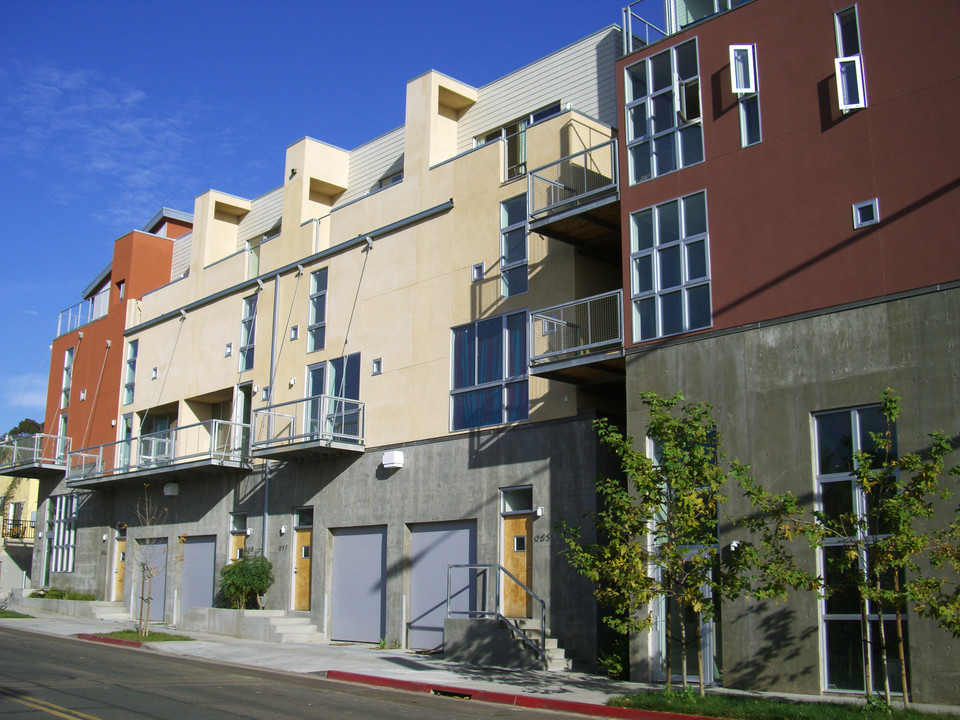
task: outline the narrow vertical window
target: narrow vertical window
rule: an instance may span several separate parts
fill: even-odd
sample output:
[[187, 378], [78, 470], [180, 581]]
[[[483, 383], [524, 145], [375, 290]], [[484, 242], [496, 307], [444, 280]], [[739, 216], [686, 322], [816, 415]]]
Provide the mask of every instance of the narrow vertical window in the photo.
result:
[[756, 54], [756, 47], [752, 45], [730, 45], [730, 68], [732, 91], [738, 95], [738, 99], [742, 148], [759, 143], [761, 139], [760, 120], [759, 87]]
[[867, 103], [857, 7], [853, 5], [834, 14], [838, 56], [835, 60], [835, 70], [839, 107], [844, 112], [855, 109], [866, 107]]
[[60, 408], [63, 409], [69, 407], [70, 399], [70, 394], [72, 382], [72, 368], [74, 357], [74, 348], [68, 348], [65, 352], [64, 358], [62, 380], [61, 399]]
[[257, 294], [243, 298], [243, 312], [241, 326], [240, 357], [239, 371], [246, 371], [253, 368], [254, 358], [257, 300]]
[[124, 397], [123, 404], [128, 404], [132, 403], [134, 399], [136, 368], [138, 352], [138, 340], [133, 340], [128, 343], [125, 369], [124, 386]]
[[75, 524], [76, 526], [77, 494], [57, 495], [49, 500], [54, 503], [53, 522], [53, 528], [51, 568], [52, 572], [72, 572], [74, 568], [74, 562], [76, 538]]
[[311, 274], [311, 280], [309, 302], [308, 345], [307, 351], [311, 352], [325, 348], [325, 332], [327, 281], [328, 272], [326, 267]]
[[525, 194], [501, 203], [501, 267], [502, 297], [511, 297], [528, 291], [527, 208]]

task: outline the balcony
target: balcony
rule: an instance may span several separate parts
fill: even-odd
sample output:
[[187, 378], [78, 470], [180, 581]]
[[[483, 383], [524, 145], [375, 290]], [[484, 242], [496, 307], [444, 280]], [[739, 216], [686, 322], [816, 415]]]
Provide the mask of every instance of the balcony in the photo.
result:
[[2, 536], [6, 543], [15, 542], [27, 544], [32, 544], [34, 539], [34, 523], [19, 519], [14, 519], [4, 518], [2, 522]]
[[106, 316], [108, 307], [110, 289], [109, 285], [95, 295], [59, 313], [57, 337], [65, 334], [82, 326]]
[[624, 374], [622, 291], [618, 290], [531, 312], [530, 333], [530, 374], [579, 385], [600, 385], [611, 382], [622, 383]]
[[611, 140], [599, 145], [581, 151], [539, 168], [528, 173], [528, 211], [530, 218], [530, 230], [571, 244], [584, 251], [620, 265], [620, 209], [618, 189], [617, 154], [617, 140]]
[[7, 440], [0, 443], [0, 474], [19, 477], [40, 478], [64, 472], [66, 465], [66, 459], [71, 447], [71, 438], [44, 434], [36, 434]]
[[254, 413], [254, 425], [253, 456], [260, 458], [289, 460], [313, 456], [364, 452], [364, 404], [358, 400], [326, 395], [322, 395], [269, 406]]
[[208, 421], [148, 434], [99, 446], [81, 449], [68, 455], [66, 477], [67, 487], [87, 487], [155, 481], [171, 481], [185, 474], [191, 478], [201, 475], [248, 470], [251, 466], [248, 450], [249, 438], [249, 425], [219, 420]]

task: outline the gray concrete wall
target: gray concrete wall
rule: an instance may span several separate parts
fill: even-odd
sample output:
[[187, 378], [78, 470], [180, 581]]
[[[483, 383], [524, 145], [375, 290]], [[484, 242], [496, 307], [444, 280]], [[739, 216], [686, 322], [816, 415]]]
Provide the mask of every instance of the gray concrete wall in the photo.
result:
[[[636, 438], [644, 438], [647, 417], [636, 393], [647, 389], [667, 395], [681, 390], [689, 400], [712, 403], [727, 457], [751, 464], [753, 476], [773, 492], [791, 491], [812, 507], [815, 489], [812, 413], [878, 402], [882, 390], [890, 385], [903, 395], [903, 412], [897, 425], [900, 453], [923, 451], [927, 444], [926, 434], [940, 428], [955, 438], [960, 427], [960, 359], [956, 350], [960, 345], [960, 290], [952, 289], [728, 333], [664, 345], [628, 356], [628, 431]], [[819, 694], [821, 687], [820, 640], [817, 598], [812, 593], [792, 594], [787, 603], [730, 602], [723, 607], [723, 652], [724, 686]], [[960, 642], [930, 622], [911, 615], [909, 619], [910, 682], [917, 702], [956, 703], [960, 672]], [[633, 640], [633, 670], [635, 679], [649, 678], [646, 637]], [[808, 569], [815, 569], [815, 552], [802, 545], [796, 548], [797, 556]], [[733, 493], [724, 513], [733, 515], [746, 510], [743, 500]], [[734, 528], [721, 521], [721, 547], [737, 536]], [[945, 507], [938, 520], [945, 523], [954, 506]]]

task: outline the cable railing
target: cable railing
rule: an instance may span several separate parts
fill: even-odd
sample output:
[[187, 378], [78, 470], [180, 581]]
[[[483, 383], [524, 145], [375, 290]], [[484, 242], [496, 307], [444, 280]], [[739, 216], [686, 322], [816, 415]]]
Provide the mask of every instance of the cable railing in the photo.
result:
[[[628, 54], [643, 47], [670, 35], [666, 28], [665, 7], [670, 0], [637, 0], [623, 8], [623, 40], [624, 54]], [[663, 27], [656, 26], [658, 21], [663, 23]], [[640, 14], [641, 7], [645, 14]]]
[[[514, 634], [536, 653], [540, 661], [545, 661], [546, 621], [545, 602], [537, 594], [500, 564], [450, 564], [447, 570], [447, 586], [446, 613], [447, 617], [492, 618], [499, 620], [512, 630]], [[529, 605], [535, 604], [539, 607], [540, 633], [540, 642], [538, 643], [528, 637], [513, 618], [504, 615], [502, 599], [503, 593], [509, 584], [513, 584], [526, 595]], [[454, 584], [453, 574], [455, 570], [465, 571], [467, 575], [466, 582]], [[468, 607], [455, 607], [459, 605]]]
[[110, 287], [108, 286], [95, 295], [59, 313], [57, 337], [106, 316], [108, 308]]
[[616, 140], [612, 140], [581, 151], [531, 171], [528, 175], [528, 210], [530, 217], [535, 219], [580, 205], [597, 196], [618, 190]]
[[269, 406], [254, 412], [254, 433], [253, 446], [254, 450], [300, 443], [319, 442], [334, 442], [362, 446], [364, 441], [364, 404], [358, 400], [328, 395], [319, 395]]
[[569, 302], [531, 312], [529, 348], [531, 364], [567, 359], [621, 346], [623, 339], [622, 289]]

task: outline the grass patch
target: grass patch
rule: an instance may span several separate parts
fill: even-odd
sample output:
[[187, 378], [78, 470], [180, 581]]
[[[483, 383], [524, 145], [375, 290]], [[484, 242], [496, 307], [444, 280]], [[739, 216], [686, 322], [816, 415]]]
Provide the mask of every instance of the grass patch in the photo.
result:
[[145, 636], [140, 636], [136, 630], [130, 630], [126, 631], [118, 631], [110, 633], [98, 633], [102, 637], [131, 641], [146, 642], [177, 641], [192, 641], [193, 638], [185, 636], [168, 633], [150, 632]]
[[14, 611], [10, 610], [0, 610], [0, 618], [32, 618], [32, 616]]
[[874, 703], [869, 707], [859, 704], [838, 704], [826, 702], [805, 702], [801, 703], [763, 698], [708, 694], [702, 700], [697, 692], [644, 692], [633, 695], [611, 699], [608, 704], [612, 706], [741, 720], [866, 720], [870, 718], [897, 720], [956, 720], [956, 716], [939, 713], [926, 713], [894, 707], [888, 708], [882, 703]]

